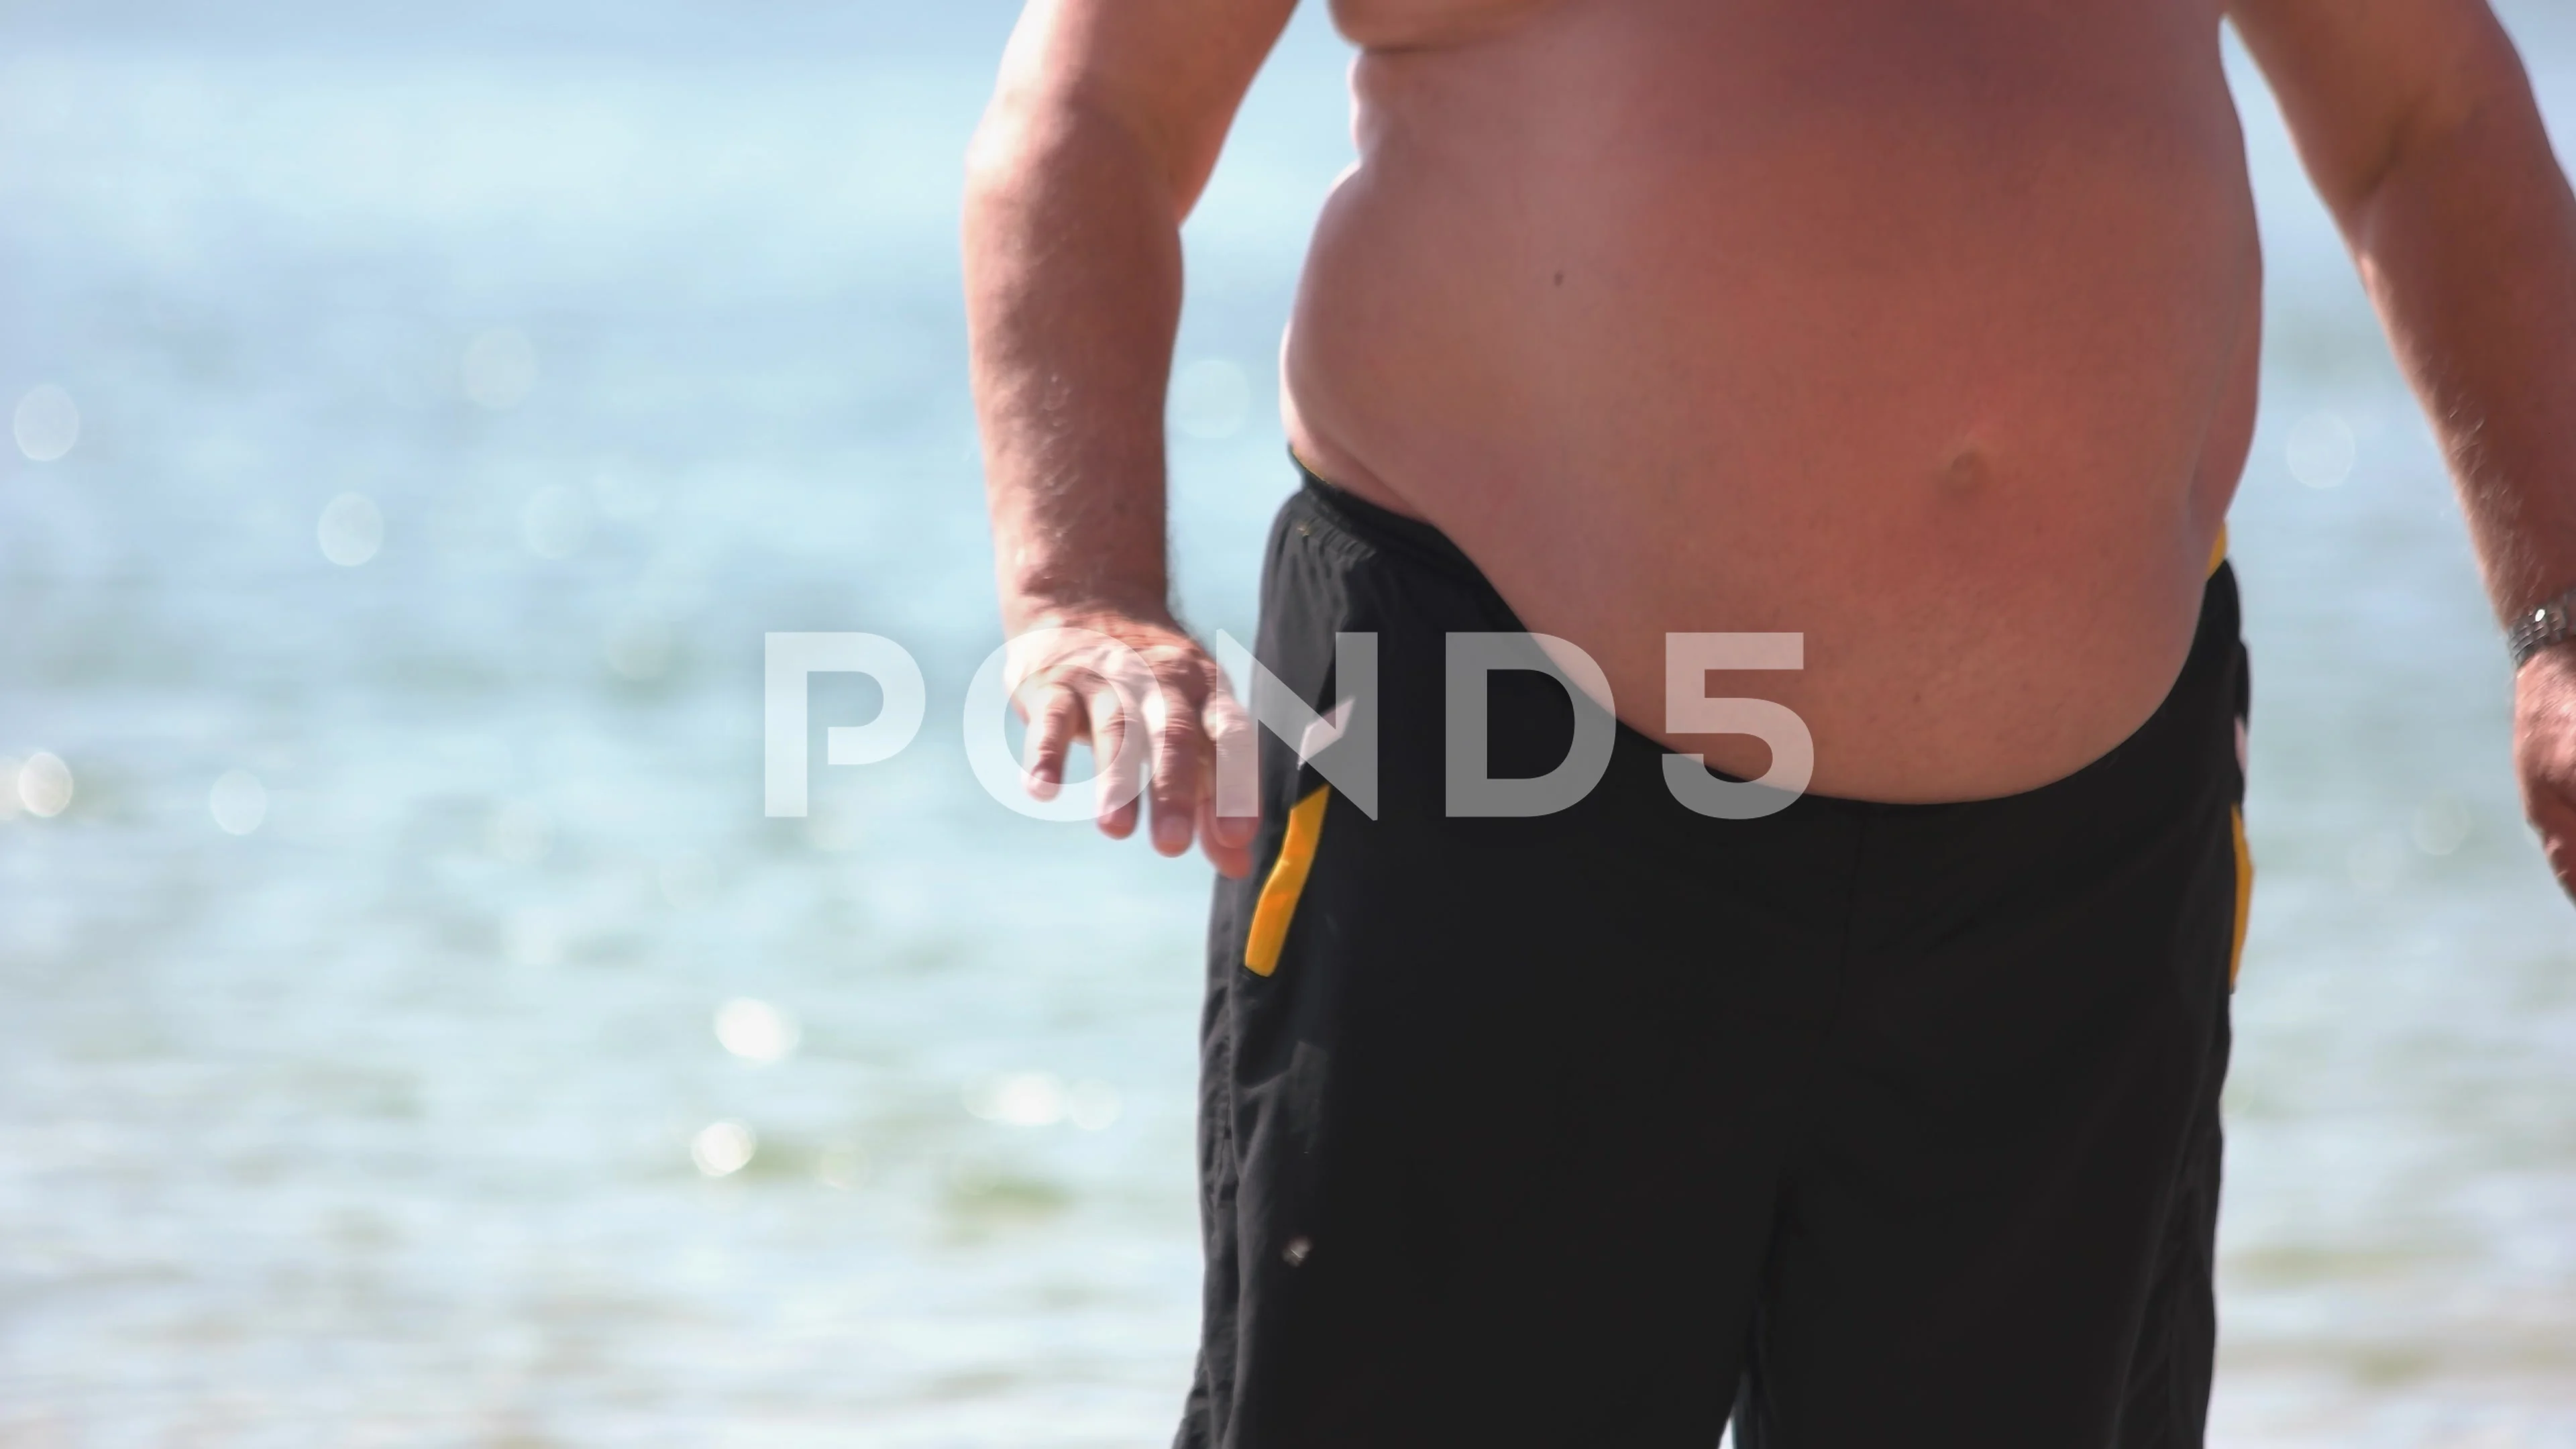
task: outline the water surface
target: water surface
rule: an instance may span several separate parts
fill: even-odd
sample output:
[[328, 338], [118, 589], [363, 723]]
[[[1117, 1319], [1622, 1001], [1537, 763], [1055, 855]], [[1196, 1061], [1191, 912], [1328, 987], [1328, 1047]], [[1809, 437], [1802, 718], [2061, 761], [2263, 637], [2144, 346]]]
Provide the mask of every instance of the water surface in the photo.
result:
[[[1165, 1441], [1185, 1383], [1198, 1306], [1190, 1115], [1205, 869], [1008, 815], [978, 794], [953, 742], [967, 676], [997, 639], [956, 303], [956, 166], [1010, 14], [1002, 5], [290, 7], [247, 16], [124, 0], [16, 7], [0, 24], [0, 404], [50, 383], [78, 406], [78, 440], [52, 462], [0, 451], [0, 757], [59, 757], [75, 788], [60, 814], [0, 819], [0, 1444], [1120, 1444]], [[2506, 771], [2508, 678], [2433, 451], [2259, 88], [2240, 65], [2273, 279], [2266, 413], [2234, 528], [2256, 660], [2252, 833], [2261, 864], [2232, 1093], [2218, 1442], [2233, 1445], [2576, 1445], [2576, 923], [2525, 840]], [[1318, 11], [1298, 19], [1192, 226], [1174, 459], [1179, 576], [1192, 619], [1249, 637], [1261, 530], [1286, 491], [1271, 366], [1307, 226], [1348, 151], [1339, 48]], [[862, 628], [902, 639], [929, 672], [932, 728], [894, 763], [816, 773], [813, 817], [767, 820], [759, 810], [760, 634]], [[2576, 117], [2576, 27], [2533, 3], [2509, 11], [2560, 118]], [[822, 681], [815, 728], [873, 710], [864, 681]]]

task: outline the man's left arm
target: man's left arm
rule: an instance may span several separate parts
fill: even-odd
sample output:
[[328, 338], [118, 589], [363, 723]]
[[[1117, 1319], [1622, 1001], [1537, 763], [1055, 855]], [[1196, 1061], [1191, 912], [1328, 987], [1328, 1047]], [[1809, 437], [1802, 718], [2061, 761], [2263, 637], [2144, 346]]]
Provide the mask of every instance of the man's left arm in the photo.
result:
[[[2369, 293], [2446, 450], [2496, 611], [2510, 620], [2576, 587], [2576, 202], [2550, 145], [2518, 55], [2484, 0], [2230, 0], [2230, 16], [2279, 97], [2310, 175], [2341, 226]], [[2527, 810], [2562, 885], [2576, 895], [2576, 642], [2540, 651], [2517, 675], [2515, 758]]]

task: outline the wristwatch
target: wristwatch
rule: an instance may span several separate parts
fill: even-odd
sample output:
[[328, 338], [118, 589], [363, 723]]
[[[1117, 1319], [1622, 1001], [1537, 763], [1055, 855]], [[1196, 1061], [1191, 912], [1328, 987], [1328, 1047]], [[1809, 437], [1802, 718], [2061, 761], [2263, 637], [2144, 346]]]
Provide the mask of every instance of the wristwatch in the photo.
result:
[[2519, 669], [2541, 650], [2576, 636], [2576, 589], [2572, 589], [2519, 616], [2508, 633], [2508, 643], [2515, 668]]

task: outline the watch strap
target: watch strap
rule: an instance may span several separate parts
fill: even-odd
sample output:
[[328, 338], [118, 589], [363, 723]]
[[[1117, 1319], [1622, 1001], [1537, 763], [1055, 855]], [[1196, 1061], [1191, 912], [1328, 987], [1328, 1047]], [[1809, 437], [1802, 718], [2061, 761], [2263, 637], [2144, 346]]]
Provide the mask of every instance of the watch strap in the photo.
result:
[[2508, 633], [2508, 644], [2514, 665], [2517, 671], [2541, 650], [2576, 636], [2576, 593], [2574, 588], [2518, 616]]

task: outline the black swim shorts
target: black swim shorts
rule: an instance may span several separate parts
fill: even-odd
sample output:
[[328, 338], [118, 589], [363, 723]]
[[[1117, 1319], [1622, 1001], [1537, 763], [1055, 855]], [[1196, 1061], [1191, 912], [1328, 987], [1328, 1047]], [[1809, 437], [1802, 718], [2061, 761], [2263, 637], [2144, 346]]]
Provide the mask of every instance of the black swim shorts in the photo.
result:
[[[1444, 535], [1308, 478], [1279, 515], [1266, 566], [1257, 657], [1314, 711], [1333, 704], [1336, 633], [1377, 635], [1380, 775], [1374, 819], [1264, 730], [1256, 872], [1216, 889], [1203, 1039], [1200, 1163], [1207, 1266], [1203, 1343], [1178, 1442], [1185, 1449], [1550, 1446], [1714, 1449], [1731, 1414], [1742, 1449], [1877, 1449], [1946, 1444], [2064, 1449], [2200, 1445], [2215, 1346], [2212, 1276], [2229, 995], [2250, 878], [2242, 841], [2240, 732], [2249, 690], [2232, 572], [2213, 569], [2188, 663], [2154, 717], [2107, 756], [2042, 789], [1968, 804], [1894, 805], [1811, 796], [1760, 820], [1713, 819], [1682, 807], [1665, 784], [1663, 746], [1621, 725], [1600, 784], [1566, 810], [1523, 818], [1454, 818], [1444, 810], [1444, 638], [1521, 628], [1493, 588]], [[1506, 670], [1489, 676], [1491, 774], [1540, 776], [1568, 754], [1575, 706], [1544, 674]]]

